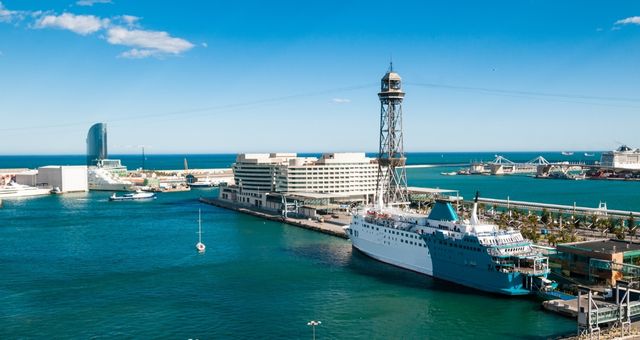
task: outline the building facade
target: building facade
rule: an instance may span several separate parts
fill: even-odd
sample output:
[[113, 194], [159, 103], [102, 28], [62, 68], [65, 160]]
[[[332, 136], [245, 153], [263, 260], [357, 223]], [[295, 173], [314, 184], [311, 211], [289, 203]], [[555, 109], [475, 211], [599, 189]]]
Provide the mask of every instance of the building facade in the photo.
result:
[[363, 153], [330, 153], [322, 155], [321, 159], [311, 158], [295, 158], [290, 160], [288, 164], [279, 167], [276, 191], [291, 193], [305, 192], [310, 193], [341, 193], [356, 196], [367, 196], [375, 193], [377, 170], [377, 165]]
[[640, 244], [635, 242], [612, 239], [605, 239], [561, 244], [557, 244], [557, 254], [550, 256], [550, 263], [562, 276], [582, 279], [591, 282], [615, 285], [617, 280], [637, 280], [640, 276]]
[[88, 191], [88, 185], [87, 166], [44, 166], [38, 168], [37, 181], [37, 185], [47, 187], [56, 188], [60, 189], [60, 192], [83, 192]]
[[375, 191], [378, 166], [373, 159], [366, 157], [364, 153], [331, 153], [323, 154], [320, 158], [312, 157], [299, 157], [294, 153], [273, 153], [269, 154], [239, 154], [233, 167], [234, 177], [234, 185], [220, 187], [219, 198], [226, 201], [273, 210], [280, 204], [274, 201], [274, 197], [281, 201], [283, 196], [289, 195], [299, 200], [308, 197], [309, 201], [318, 200], [318, 195], [322, 195], [325, 203], [333, 198], [335, 202], [372, 202]]
[[101, 161], [108, 158], [107, 145], [107, 129], [105, 123], [96, 123], [90, 128], [88, 132], [86, 141], [87, 149], [87, 166], [95, 166], [99, 165]]

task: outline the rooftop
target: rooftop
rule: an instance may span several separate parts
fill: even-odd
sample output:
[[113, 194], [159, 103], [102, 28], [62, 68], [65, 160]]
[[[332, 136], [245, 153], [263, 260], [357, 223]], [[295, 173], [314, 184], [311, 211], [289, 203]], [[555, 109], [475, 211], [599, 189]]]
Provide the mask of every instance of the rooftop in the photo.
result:
[[640, 243], [637, 243], [629, 241], [610, 239], [604, 240], [598, 240], [560, 244], [558, 245], [558, 249], [561, 250], [560, 248], [570, 248], [589, 251], [594, 252], [599, 252], [603, 253], [612, 254], [621, 252], [636, 251], [640, 250]]

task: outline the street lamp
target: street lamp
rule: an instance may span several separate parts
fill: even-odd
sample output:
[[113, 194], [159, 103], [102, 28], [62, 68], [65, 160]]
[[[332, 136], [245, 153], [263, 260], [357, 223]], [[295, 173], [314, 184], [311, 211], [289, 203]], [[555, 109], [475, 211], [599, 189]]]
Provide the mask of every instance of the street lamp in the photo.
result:
[[312, 327], [313, 336], [312, 339], [315, 340], [315, 327], [320, 325], [321, 323], [321, 321], [313, 321], [313, 320], [309, 322], [308, 321], [307, 325]]

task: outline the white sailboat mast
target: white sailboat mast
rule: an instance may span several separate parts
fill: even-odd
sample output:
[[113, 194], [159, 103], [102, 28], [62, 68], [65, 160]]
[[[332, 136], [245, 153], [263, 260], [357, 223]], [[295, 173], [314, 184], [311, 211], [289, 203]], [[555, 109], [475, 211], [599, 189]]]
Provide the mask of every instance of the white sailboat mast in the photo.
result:
[[199, 236], [199, 241], [197, 242], [201, 243], [201, 209], [199, 209], [199, 220], [198, 218], [199, 228], [198, 234]]

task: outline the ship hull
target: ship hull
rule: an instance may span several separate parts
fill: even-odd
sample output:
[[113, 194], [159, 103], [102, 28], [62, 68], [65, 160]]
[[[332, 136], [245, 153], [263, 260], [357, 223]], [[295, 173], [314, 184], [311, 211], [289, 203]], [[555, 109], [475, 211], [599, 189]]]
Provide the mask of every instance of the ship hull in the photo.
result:
[[8, 190], [0, 191], [0, 198], [8, 198], [6, 199], [14, 198], [31, 197], [36, 196], [49, 195], [51, 190], [52, 189], [43, 189], [37, 188], [39, 189], [25, 190]]
[[[503, 273], [494, 277], [488, 277], [482, 278], [482, 275], [475, 275], [466, 268], [459, 268], [453, 267], [448, 270], [438, 271], [436, 275], [432, 270], [427, 270], [426, 268], [408, 264], [402, 261], [368, 251], [359, 247], [354, 244], [352, 247], [364, 255], [380, 262], [428, 276], [460, 285], [473, 289], [491, 293], [513, 296], [532, 295], [532, 291], [523, 288], [522, 275], [517, 273], [511, 275]], [[464, 278], [460, 277], [461, 272], [469, 278]], [[479, 284], [479, 282], [488, 282], [485, 284]]]
[[118, 191], [125, 192], [134, 191], [133, 185], [129, 184], [110, 183], [92, 184], [90, 182], [89, 186], [89, 190], [92, 191]]

